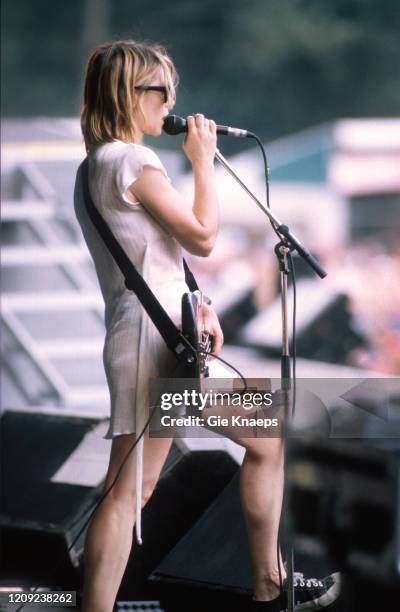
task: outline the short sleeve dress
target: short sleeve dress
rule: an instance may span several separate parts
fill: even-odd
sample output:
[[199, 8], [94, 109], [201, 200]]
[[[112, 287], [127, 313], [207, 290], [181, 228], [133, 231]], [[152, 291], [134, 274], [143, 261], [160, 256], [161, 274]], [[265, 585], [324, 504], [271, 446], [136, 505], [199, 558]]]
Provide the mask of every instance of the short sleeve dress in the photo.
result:
[[[75, 212], [89, 250], [93, 259], [105, 304], [105, 322], [106, 332], [103, 357], [105, 371], [110, 393], [111, 407], [110, 423], [106, 438], [130, 433], [141, 434], [149, 414], [149, 385], [152, 378], [168, 376], [174, 367], [175, 359], [135, 295], [125, 287], [124, 278], [87, 214], [83, 197], [81, 174], [78, 170], [75, 186], [74, 199]], [[89, 188], [94, 203], [119, 242], [173, 321], [179, 326], [181, 317], [181, 296], [187, 289], [183, 267], [182, 250], [176, 239], [155, 220], [142, 204], [132, 202], [126, 191], [141, 174], [144, 167], [148, 165], [158, 169], [168, 177], [167, 173], [158, 156], [150, 148], [137, 144], [129, 144], [116, 140], [96, 147], [89, 153]], [[136, 539], [141, 544], [141, 507], [143, 472], [143, 436], [136, 447]]]

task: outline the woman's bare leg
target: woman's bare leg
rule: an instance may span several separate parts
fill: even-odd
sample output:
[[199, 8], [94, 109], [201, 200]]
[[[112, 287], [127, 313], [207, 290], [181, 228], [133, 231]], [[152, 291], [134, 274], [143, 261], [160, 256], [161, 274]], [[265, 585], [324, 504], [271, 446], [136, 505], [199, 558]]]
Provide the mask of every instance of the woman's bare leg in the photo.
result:
[[[254, 587], [254, 598], [261, 600], [269, 600], [279, 596], [279, 569], [277, 555], [278, 534], [283, 494], [283, 441], [279, 438], [249, 440], [249, 445], [246, 451], [240, 472], [240, 491], [241, 501], [248, 533], [249, 543], [253, 567]], [[280, 556], [281, 576], [285, 579], [286, 573]]]
[[[277, 556], [277, 543], [282, 503], [284, 482], [283, 459], [283, 441], [281, 437], [254, 437], [255, 433], [253, 427], [224, 427], [214, 428], [209, 428], [227, 437], [245, 448], [246, 452], [240, 470], [240, 497], [248, 534], [249, 545], [253, 568], [254, 589], [254, 598], [260, 600], [271, 600], [279, 595], [279, 569]], [[235, 409], [219, 406], [204, 411], [204, 416], [217, 415], [228, 417], [232, 414], [244, 414], [240, 409]], [[286, 577], [286, 572], [279, 554], [282, 580]]]
[[[114, 487], [101, 504], [93, 517], [88, 530], [85, 543], [85, 571], [82, 612], [112, 612], [116, 597], [131, 550], [135, 517], [135, 473], [136, 455], [133, 451]], [[143, 506], [149, 498], [158, 479], [172, 442], [171, 438], [150, 438], [145, 435], [143, 454]], [[109, 487], [134, 440], [134, 434], [119, 436], [113, 439], [109, 467], [106, 479], [105, 490]]]

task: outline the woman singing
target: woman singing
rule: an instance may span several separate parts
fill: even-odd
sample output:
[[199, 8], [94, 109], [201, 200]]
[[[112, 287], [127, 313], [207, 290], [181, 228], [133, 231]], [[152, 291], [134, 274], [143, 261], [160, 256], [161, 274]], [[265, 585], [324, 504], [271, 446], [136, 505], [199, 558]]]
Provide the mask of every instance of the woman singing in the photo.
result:
[[[194, 255], [205, 257], [212, 251], [218, 232], [218, 208], [214, 171], [214, 158], [216, 147], [216, 124], [201, 114], [187, 117], [188, 130], [182, 149], [192, 165], [195, 191], [193, 203], [186, 202], [174, 188], [159, 157], [141, 142], [144, 135], [161, 136], [164, 118], [174, 106], [177, 77], [173, 62], [161, 46], [126, 40], [102, 45], [92, 53], [87, 67], [81, 123], [89, 161], [89, 187], [93, 201], [124, 250], [175, 323], [180, 326], [181, 296], [187, 289], [182, 261], [182, 247]], [[165, 377], [173, 370], [175, 359], [133, 292], [126, 288], [123, 277], [87, 214], [83, 198], [82, 177], [78, 171], [75, 189], [75, 210], [96, 269], [105, 304], [106, 334], [103, 357], [111, 401], [111, 417], [107, 437], [113, 439], [105, 485], [108, 489], [130, 448], [145, 426], [149, 412], [149, 385], [152, 378]], [[113, 487], [95, 513], [88, 529], [85, 546], [85, 573], [82, 612], [111, 612], [131, 549], [133, 528], [136, 523], [136, 540], [141, 543], [140, 511], [152, 494], [171, 445], [172, 439], [150, 437], [147, 433], [140, 440]], [[285, 594], [280, 592], [277, 553], [277, 536], [281, 510], [283, 483], [282, 439], [276, 438], [240, 438], [230, 431], [227, 435], [247, 449], [241, 469], [241, 498], [247, 526], [254, 573], [254, 596], [248, 607], [263, 610], [284, 610]], [[322, 580], [297, 579], [296, 599], [303, 604], [302, 610], [317, 610], [330, 604], [337, 597], [338, 585], [334, 574]], [[223, 339], [217, 316], [210, 306], [203, 305], [202, 328], [212, 336], [214, 353], [219, 354]], [[285, 580], [285, 567], [281, 564], [281, 577]]]

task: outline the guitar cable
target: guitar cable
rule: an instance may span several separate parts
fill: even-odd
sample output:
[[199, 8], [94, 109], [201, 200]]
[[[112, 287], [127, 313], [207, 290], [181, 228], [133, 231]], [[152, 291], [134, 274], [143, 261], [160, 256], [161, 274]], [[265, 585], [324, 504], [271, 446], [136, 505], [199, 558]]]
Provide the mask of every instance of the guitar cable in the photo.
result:
[[[296, 286], [296, 277], [294, 263], [289, 245], [286, 243], [288, 247], [289, 273], [291, 275], [293, 287], [293, 301], [292, 324], [292, 389], [291, 418], [293, 419], [295, 415], [296, 397], [296, 359], [297, 355], [296, 336], [297, 299]], [[267, 208], [271, 209], [269, 194], [269, 170], [267, 158], [264, 146], [259, 137], [250, 131], [249, 137], [254, 139], [257, 143], [260, 149], [263, 158], [264, 168], [265, 184], [266, 204]], [[283, 488], [283, 494], [277, 541], [277, 561], [278, 567], [280, 592], [283, 593], [283, 584], [280, 557], [280, 535], [282, 524], [282, 515], [287, 502], [287, 495], [285, 485]], [[269, 218], [270, 223], [279, 240], [285, 243], [285, 238], [281, 236], [275, 223]]]
[[[296, 404], [296, 362], [297, 354], [296, 331], [297, 301], [296, 276], [294, 261], [290, 251], [288, 253], [289, 267], [289, 271], [292, 275], [293, 293], [292, 329], [292, 391], [291, 414], [291, 420], [294, 419]], [[283, 494], [277, 541], [277, 557], [279, 576], [280, 590], [281, 594], [283, 590], [283, 584], [280, 557], [282, 521], [283, 512], [287, 505], [287, 490], [285, 486], [283, 488]]]
[[[118, 480], [128, 460], [136, 446], [144, 435], [159, 405], [156, 404], [150, 407], [151, 412], [139, 436], [135, 439], [121, 463], [111, 484], [105, 492], [101, 496], [99, 500], [94, 503], [94, 505], [85, 510], [79, 518], [81, 519], [90, 512], [88, 517], [67, 549], [68, 555], [88, 525], [98, 508], [113, 488]], [[237, 368], [227, 361], [212, 352], [201, 349], [196, 350], [185, 337], [185, 340], [192, 353], [198, 355], [205, 354], [211, 356], [225, 364], [231, 369], [238, 374], [244, 385], [243, 393], [248, 389], [247, 382], [245, 377]], [[174, 366], [167, 378], [171, 378], [181, 364], [181, 359]], [[55, 575], [61, 565], [62, 561], [60, 561], [53, 570], [51, 574]], [[29, 591], [34, 595], [42, 586], [38, 585]], [[29, 602], [25, 602], [21, 606], [17, 608], [16, 612], [21, 612]]]

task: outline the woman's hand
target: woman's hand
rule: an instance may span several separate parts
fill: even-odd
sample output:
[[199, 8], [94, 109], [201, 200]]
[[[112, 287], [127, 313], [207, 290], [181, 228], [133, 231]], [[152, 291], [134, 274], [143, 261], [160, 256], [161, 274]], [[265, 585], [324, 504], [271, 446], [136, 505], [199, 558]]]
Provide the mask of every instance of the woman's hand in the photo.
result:
[[[211, 335], [212, 342], [211, 351], [217, 355], [219, 355], [224, 341], [223, 333], [216, 313], [212, 307], [206, 304], [203, 304], [200, 311], [199, 323], [201, 332]], [[212, 360], [213, 356], [207, 356], [207, 360]]]
[[182, 147], [190, 162], [194, 165], [204, 163], [211, 163], [212, 165], [215, 156], [217, 139], [215, 122], [206, 118], [201, 113], [194, 116], [187, 116], [187, 123], [188, 131], [184, 140]]

